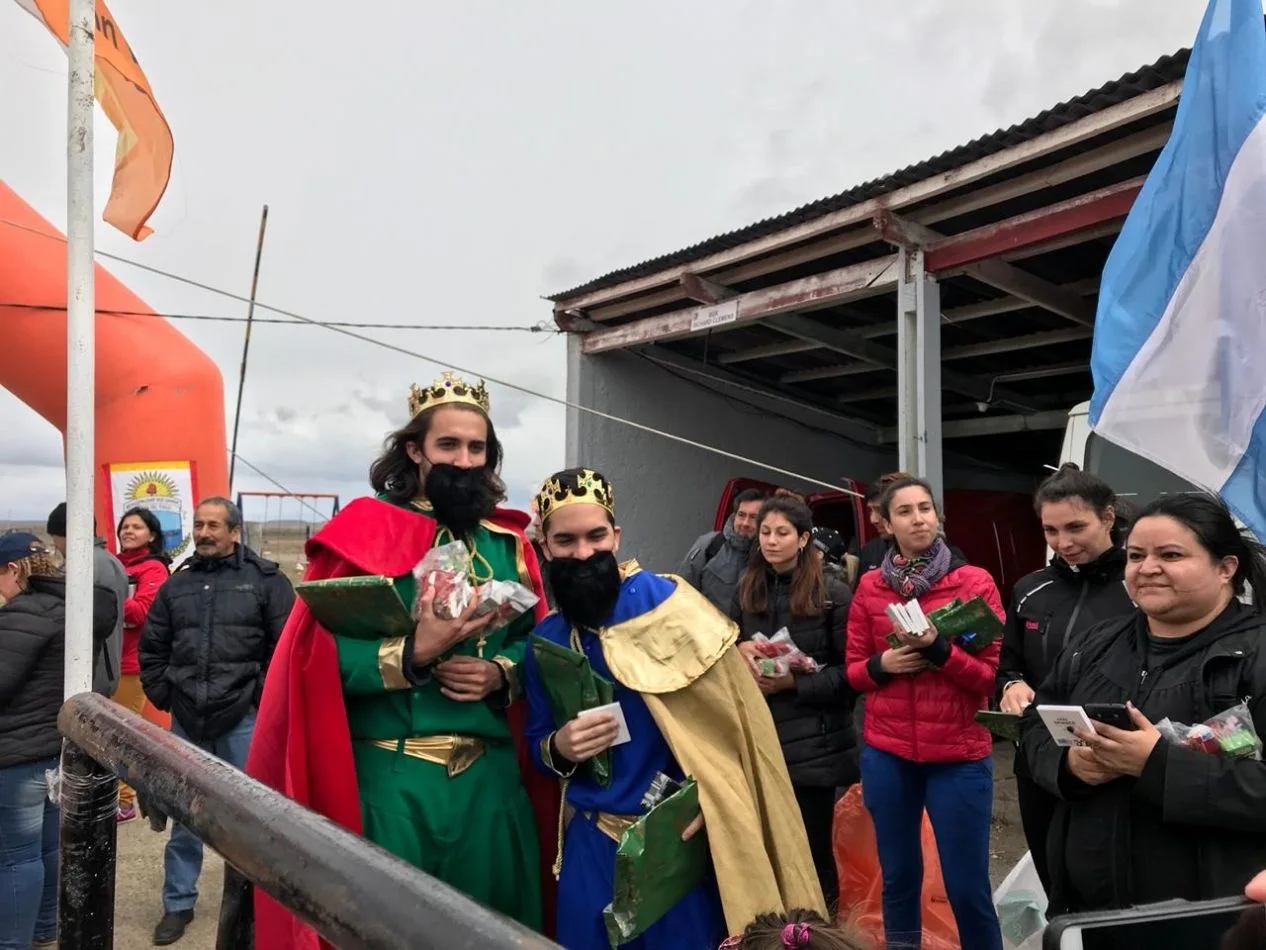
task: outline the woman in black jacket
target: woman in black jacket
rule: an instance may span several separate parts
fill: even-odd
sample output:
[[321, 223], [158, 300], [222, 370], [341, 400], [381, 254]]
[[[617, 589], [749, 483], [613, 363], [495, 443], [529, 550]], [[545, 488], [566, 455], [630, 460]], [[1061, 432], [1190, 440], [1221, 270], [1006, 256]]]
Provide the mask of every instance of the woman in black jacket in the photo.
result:
[[[1035, 782], [1060, 799], [1049, 835], [1050, 905], [1053, 913], [1105, 909], [1176, 898], [1194, 900], [1235, 895], [1266, 863], [1266, 764], [1252, 759], [1233, 759], [1165, 740], [1153, 724], [1165, 718], [1192, 726], [1245, 702], [1258, 734], [1266, 735], [1266, 621], [1260, 596], [1266, 589], [1266, 552], [1255, 542], [1242, 536], [1225, 506], [1210, 496], [1185, 494], [1162, 497], [1145, 508], [1131, 527], [1126, 542], [1126, 585], [1139, 608], [1134, 614], [1096, 625], [1062, 653], [1031, 704], [1128, 703], [1129, 730], [1098, 723], [1079, 748], [1060, 749], [1032, 706], [1022, 720], [1022, 751]], [[1252, 608], [1239, 601], [1247, 583], [1258, 594]]]
[[[1067, 642], [1073, 641], [1098, 622], [1133, 613], [1135, 608], [1124, 586], [1125, 560], [1117, 527], [1118, 501], [1108, 483], [1070, 463], [1066, 464], [1042, 483], [1033, 499], [1048, 545], [1055, 553], [1049, 565], [1020, 579], [1014, 587], [1004, 635], [998, 674], [1001, 710], [1021, 715]], [[1022, 755], [1015, 756], [1016, 791], [1024, 832], [1039, 878], [1049, 891], [1050, 881], [1047, 866], [1047, 834], [1058, 800], [1039, 787], [1031, 778]]]
[[57, 769], [61, 743], [56, 722], [63, 695], [65, 607], [65, 584], [56, 560], [36, 536], [21, 531], [0, 535], [0, 596], [6, 601], [0, 609], [0, 950], [20, 950], [43, 945], [55, 938], [58, 855], [58, 809], [49, 800], [45, 772]]
[[[856, 739], [852, 722], [853, 693], [844, 673], [844, 638], [851, 592], [838, 574], [825, 575], [822, 560], [811, 544], [812, 519], [809, 508], [797, 498], [778, 495], [764, 502], [757, 519], [758, 544], [753, 546], [749, 564], [738, 585], [731, 614], [740, 627], [741, 649], [753, 664], [753, 674], [768, 700], [807, 833], [814, 861], [826, 899], [833, 904], [839, 891], [831, 835], [836, 790], [857, 781]], [[759, 633], [771, 638], [785, 627], [796, 647], [822, 667], [819, 672], [761, 676], [752, 637]]]

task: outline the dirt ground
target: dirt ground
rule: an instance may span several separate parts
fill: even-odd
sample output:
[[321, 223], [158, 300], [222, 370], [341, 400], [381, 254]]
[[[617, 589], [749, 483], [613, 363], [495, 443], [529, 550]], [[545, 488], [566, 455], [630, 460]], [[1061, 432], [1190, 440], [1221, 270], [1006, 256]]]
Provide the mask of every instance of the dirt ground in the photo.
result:
[[[118, 828], [118, 859], [116, 881], [115, 947], [125, 950], [150, 946], [154, 929], [162, 915], [161, 896], [163, 881], [163, 850], [169, 834], [153, 832], [146, 821], [136, 819]], [[213, 850], [206, 849], [202, 873], [199, 883], [199, 897], [194, 920], [178, 945], [183, 950], [214, 950], [219, 906], [223, 880], [223, 862]]]

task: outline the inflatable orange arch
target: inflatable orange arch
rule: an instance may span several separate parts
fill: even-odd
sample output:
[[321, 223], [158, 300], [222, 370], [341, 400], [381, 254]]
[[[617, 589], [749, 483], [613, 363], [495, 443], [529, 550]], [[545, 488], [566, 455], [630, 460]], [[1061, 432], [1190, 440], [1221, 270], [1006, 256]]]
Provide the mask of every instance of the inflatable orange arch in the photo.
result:
[[[144, 504], [160, 517], [168, 551], [178, 559], [189, 553], [193, 509], [199, 497], [228, 494], [223, 381], [217, 365], [202, 351], [98, 264], [96, 268], [95, 512], [99, 531], [114, 548], [114, 522], [131, 503]], [[0, 180], [0, 384], [65, 434], [67, 373], [66, 299], [66, 248], [63, 236]]]

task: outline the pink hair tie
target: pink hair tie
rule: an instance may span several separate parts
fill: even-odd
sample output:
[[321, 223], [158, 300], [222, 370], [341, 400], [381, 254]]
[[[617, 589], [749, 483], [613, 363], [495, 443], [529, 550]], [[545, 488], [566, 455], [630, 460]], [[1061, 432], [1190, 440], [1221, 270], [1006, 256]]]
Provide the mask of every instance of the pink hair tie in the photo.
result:
[[781, 935], [783, 944], [786, 950], [795, 950], [809, 946], [810, 938], [810, 925], [806, 923], [788, 924], [784, 927]]

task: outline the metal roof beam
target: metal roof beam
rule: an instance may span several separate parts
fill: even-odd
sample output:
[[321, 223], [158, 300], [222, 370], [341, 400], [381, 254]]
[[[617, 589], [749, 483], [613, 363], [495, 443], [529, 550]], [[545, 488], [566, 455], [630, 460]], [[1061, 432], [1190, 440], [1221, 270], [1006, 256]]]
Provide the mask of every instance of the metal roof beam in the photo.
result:
[[684, 293], [687, 298], [703, 304], [715, 304], [738, 295], [738, 291], [732, 289], [693, 273], [682, 274], [679, 282]]
[[792, 339], [784, 342], [773, 343], [725, 353], [716, 356], [716, 362], [721, 365], [730, 365], [764, 358], [785, 356], [818, 349], [818, 345], [812, 342]]
[[[1012, 371], [989, 377], [992, 382], [1024, 381], [1049, 378], [1089, 371], [1089, 361], [1082, 360], [1048, 366]], [[837, 400], [844, 400], [848, 402], [861, 402], [890, 397], [894, 391], [887, 387], [881, 387], [869, 390], [864, 390], [837, 397]], [[1078, 396], [1073, 402], [1084, 399], [1084, 396]]]
[[[983, 416], [979, 418], [946, 421], [942, 423], [942, 438], [962, 438], [1016, 433], [1027, 431], [1049, 431], [1065, 428], [1068, 416], [1067, 410], [1052, 410], [1020, 415]], [[897, 428], [885, 428], [881, 436], [883, 443], [897, 442]]]
[[1139, 177], [1088, 193], [1069, 200], [962, 233], [946, 237], [926, 249], [925, 258], [927, 268], [934, 272], [948, 271], [995, 258], [1072, 234], [1094, 228], [1127, 215], [1145, 180]]
[[[941, 356], [942, 361], [972, 358], [1037, 348], [1090, 339], [1094, 332], [1089, 328], [1076, 327], [952, 347], [943, 350]], [[779, 376], [779, 383], [792, 384], [854, 375], [874, 368], [860, 367], [856, 364], [841, 364], [787, 372]], [[1038, 378], [1031, 376], [1007, 376], [1011, 379]]]
[[[1086, 326], [1093, 326], [1094, 310], [1079, 294], [1064, 290], [1057, 285], [1039, 278], [1010, 263], [994, 259], [969, 262], [961, 267], [961, 273]], [[872, 219], [872, 225], [879, 236], [894, 246], [910, 249], [925, 249], [925, 268], [933, 272], [934, 249], [944, 246], [953, 239], [923, 225], [883, 210]]]
[[[895, 371], [897, 367], [897, 354], [895, 350], [871, 342], [849, 331], [831, 327], [798, 315], [787, 314], [768, 319], [768, 325], [790, 336], [819, 343], [822, 347], [851, 356], [858, 360], [881, 368]], [[981, 402], [1007, 404], [1026, 412], [1035, 412], [1038, 407], [1028, 398], [1003, 387], [992, 385], [985, 379], [971, 377], [947, 368], [942, 368], [942, 383], [944, 388]]]
[[882, 209], [897, 209], [921, 203], [1031, 161], [1037, 160], [1167, 109], [1177, 102], [1183, 83], [1175, 81], [1096, 112], [1018, 144], [893, 191], [681, 265], [666, 267], [659, 271], [571, 297], [559, 297], [556, 309], [589, 309], [635, 294], [675, 284], [682, 273], [706, 273], [741, 264], [756, 256], [784, 250], [840, 229], [865, 222]]
[[587, 333], [582, 341], [582, 352], [590, 355], [633, 346], [692, 336], [751, 323], [778, 314], [830, 305], [864, 297], [880, 295], [891, 290], [896, 285], [896, 254], [738, 295], [718, 304], [694, 307]]
[[816, 398], [810, 394], [792, 390], [775, 383], [732, 370], [701, 362], [665, 348], [650, 346], [639, 350], [639, 354], [660, 365], [706, 379], [771, 400], [832, 417], [849, 430], [848, 437], [875, 444], [879, 443], [881, 426], [842, 412], [834, 400]]

